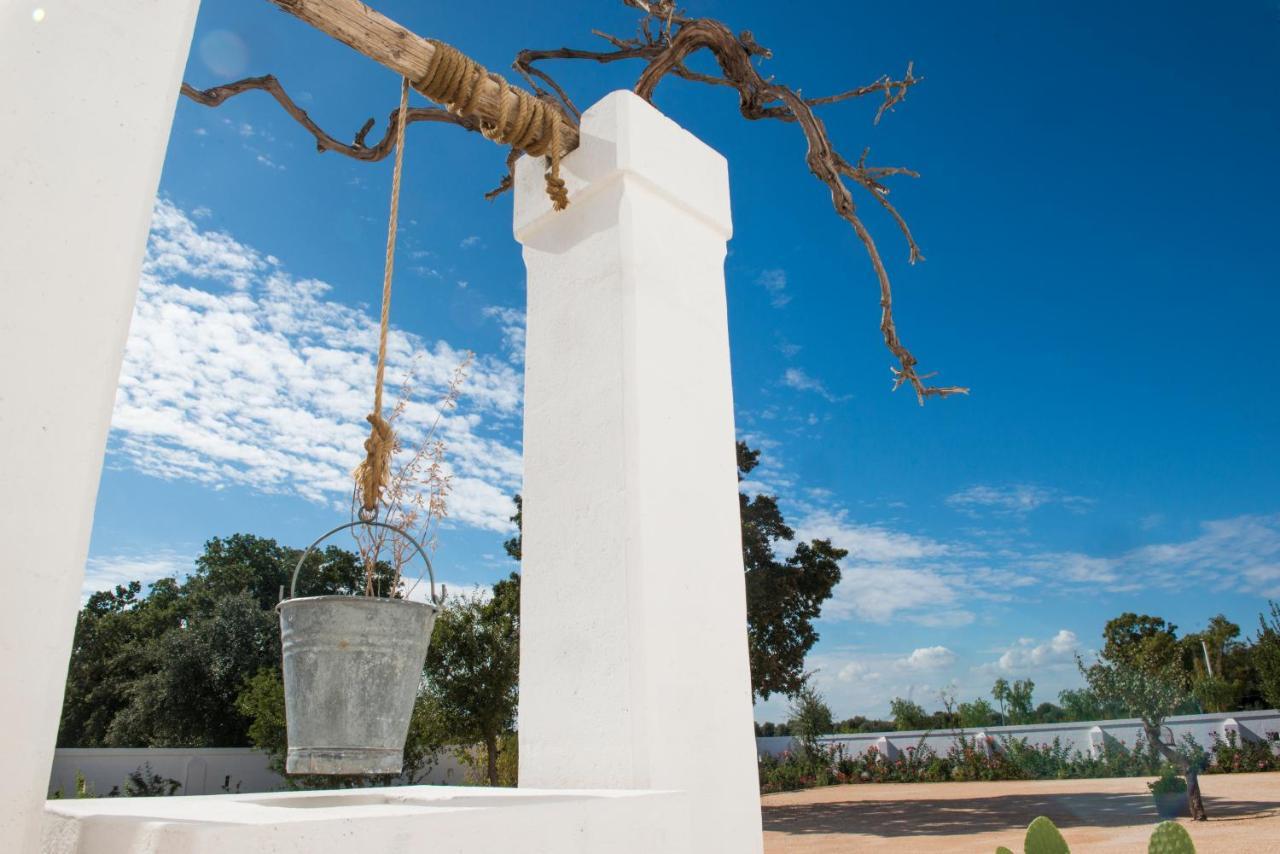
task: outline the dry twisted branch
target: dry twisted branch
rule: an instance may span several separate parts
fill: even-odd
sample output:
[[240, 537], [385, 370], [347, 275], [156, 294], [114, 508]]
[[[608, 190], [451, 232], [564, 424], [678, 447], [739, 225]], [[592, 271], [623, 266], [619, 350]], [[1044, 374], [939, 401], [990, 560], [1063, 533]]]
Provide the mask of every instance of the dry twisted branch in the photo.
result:
[[[872, 84], [830, 96], [806, 100], [793, 90], [760, 75], [752, 60], [772, 56], [768, 50], [757, 43], [749, 31], [736, 35], [718, 20], [686, 18], [669, 0], [647, 3], [642, 0], [622, 0], [647, 14], [636, 39], [626, 40], [604, 36], [617, 50], [605, 53], [568, 50], [522, 51], [515, 65], [525, 70], [538, 59], [590, 59], [600, 63], [641, 57], [649, 60], [633, 91], [650, 102], [659, 82], [669, 75], [729, 86], [738, 90], [741, 115], [752, 120], [771, 118], [799, 124], [808, 142], [806, 161], [811, 172], [829, 188], [836, 213], [850, 224], [868, 253], [880, 287], [881, 331], [886, 345], [900, 363], [894, 369], [894, 389], [909, 383], [922, 405], [927, 397], [969, 393], [967, 388], [928, 386], [916, 367], [918, 362], [898, 337], [893, 315], [891, 282], [876, 244], [856, 212], [855, 202], [844, 177], [865, 188], [896, 221], [906, 240], [911, 264], [923, 257], [903, 217], [888, 200], [889, 189], [879, 180], [894, 175], [918, 175], [902, 167], [867, 167], [865, 150], [854, 166], [836, 151], [824, 123], [815, 114], [814, 107], [862, 97], [879, 91], [885, 96], [875, 116], [875, 122], [904, 99], [909, 89], [919, 82], [910, 64], [900, 81], [884, 77]], [[724, 77], [720, 78], [691, 73], [685, 66], [686, 58], [702, 49], [712, 53]], [[652, 25], [656, 25], [660, 35], [654, 35]]]
[[[917, 177], [917, 172], [901, 167], [875, 167], [866, 165], [866, 150], [853, 165], [837, 151], [814, 108], [881, 93], [884, 97], [875, 114], [876, 123], [905, 98], [910, 88], [920, 82], [909, 63], [901, 80], [886, 76], [868, 85], [820, 98], [804, 98], [795, 90], [761, 76], [752, 60], [772, 56], [748, 31], [735, 35], [725, 24], [709, 19], [689, 17], [670, 0], [621, 0], [625, 5], [643, 12], [634, 39], [624, 39], [593, 30], [614, 49], [605, 52], [567, 48], [520, 51], [513, 65], [540, 98], [562, 103], [567, 114], [577, 118], [581, 114], [563, 88], [535, 63], [551, 59], [588, 60], [603, 64], [638, 58], [647, 62], [633, 90], [650, 102], [658, 84], [666, 75], [737, 90], [741, 115], [750, 120], [773, 119], [799, 125], [807, 141], [806, 163], [813, 174], [828, 187], [836, 213], [850, 225], [866, 249], [879, 284], [882, 337], [899, 364], [894, 372], [894, 388], [910, 384], [922, 405], [927, 397], [969, 393], [965, 387], [925, 385], [930, 375], [917, 372], [917, 360], [900, 341], [894, 322], [891, 283], [877, 246], [861, 219], [846, 179], [866, 190], [894, 219], [907, 242], [910, 263], [924, 259], [904, 219], [891, 202], [883, 179], [898, 175]], [[229, 98], [254, 88], [266, 91], [315, 137], [318, 151], [335, 151], [363, 161], [379, 161], [392, 151], [396, 111], [391, 112], [385, 137], [373, 147], [364, 142], [375, 121], [369, 118], [350, 144], [340, 142], [320, 128], [288, 96], [275, 78], [268, 75], [200, 91], [184, 83], [181, 93], [205, 106], [218, 106]], [[441, 109], [411, 108], [406, 123], [425, 121], [444, 122], [478, 132], [476, 121]], [[684, 64], [689, 56], [703, 50], [710, 52], [721, 69], [722, 77], [695, 72]], [[512, 186], [511, 169], [520, 152], [512, 150], [507, 157], [507, 175], [486, 197], [492, 199]]]

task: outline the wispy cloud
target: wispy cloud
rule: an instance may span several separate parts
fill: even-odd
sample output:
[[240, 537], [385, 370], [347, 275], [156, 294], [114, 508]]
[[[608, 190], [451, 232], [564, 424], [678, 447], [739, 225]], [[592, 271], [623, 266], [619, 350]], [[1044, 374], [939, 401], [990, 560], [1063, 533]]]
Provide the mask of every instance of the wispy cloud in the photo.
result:
[[[155, 478], [194, 480], [214, 489], [236, 484], [267, 493], [292, 493], [321, 504], [341, 503], [351, 491], [350, 470], [362, 456], [377, 340], [377, 322], [364, 312], [327, 298], [330, 286], [314, 279], [293, 279], [278, 260], [221, 232], [203, 229], [173, 204], [160, 199], [157, 204], [113, 417], [112, 454]], [[520, 376], [506, 360], [483, 355], [474, 363], [459, 411], [438, 413], [435, 406], [463, 352], [443, 340], [431, 343], [394, 328], [388, 344], [388, 384], [391, 394], [412, 372], [416, 392], [398, 426], [408, 445], [439, 415], [454, 483], [449, 516], [458, 522], [499, 531], [509, 530], [510, 495], [521, 482], [519, 451], [495, 436], [492, 428], [516, 423], [521, 402]]]
[[917, 670], [935, 670], [948, 667], [955, 663], [957, 656], [953, 651], [944, 646], [938, 645], [929, 647], [914, 649], [912, 653], [900, 662], [905, 667]]
[[804, 540], [815, 539], [829, 539], [838, 547], [849, 551], [849, 560], [866, 562], [889, 563], [939, 557], [947, 554], [953, 549], [942, 543], [928, 538], [890, 529], [880, 525], [857, 523], [849, 520], [847, 511], [819, 508], [810, 510], [797, 527], [797, 536]]
[[481, 245], [482, 241], [481, 237], [477, 235], [472, 235], [463, 239], [459, 244], [461, 249], [469, 249], [477, 247]]
[[490, 306], [485, 308], [483, 312], [486, 317], [494, 319], [499, 323], [503, 335], [504, 345], [508, 352], [508, 357], [513, 363], [522, 364], [524, 360], [526, 341], [526, 312], [514, 308], [499, 306]]
[[799, 368], [787, 368], [783, 375], [782, 381], [785, 386], [796, 390], [816, 393], [831, 402], [838, 402], [848, 398], [835, 396], [820, 380], [811, 376]]
[[757, 275], [756, 284], [760, 285], [769, 293], [771, 304], [776, 308], [782, 308], [791, 301], [791, 295], [787, 293], [788, 277], [785, 270], [777, 268], [763, 270]]
[[87, 561], [82, 586], [82, 603], [91, 593], [112, 589], [118, 585], [123, 586], [134, 580], [142, 582], [144, 593], [149, 583], [167, 577], [181, 578], [191, 571], [193, 564], [193, 557], [168, 550], [155, 552], [119, 554], [92, 557]]
[[1008, 516], [1023, 516], [1046, 505], [1057, 504], [1073, 512], [1084, 512], [1093, 503], [1091, 499], [1032, 484], [1020, 484], [1000, 486], [979, 484], [947, 497], [946, 503], [957, 511], [976, 517], [986, 514]]
[[1048, 640], [1038, 641], [1033, 638], [1020, 638], [1001, 653], [998, 659], [980, 668], [982, 672], [998, 672], [1008, 674], [1041, 673], [1050, 668], [1075, 670], [1075, 655], [1081, 650], [1079, 641], [1075, 633], [1067, 629], [1061, 629]]

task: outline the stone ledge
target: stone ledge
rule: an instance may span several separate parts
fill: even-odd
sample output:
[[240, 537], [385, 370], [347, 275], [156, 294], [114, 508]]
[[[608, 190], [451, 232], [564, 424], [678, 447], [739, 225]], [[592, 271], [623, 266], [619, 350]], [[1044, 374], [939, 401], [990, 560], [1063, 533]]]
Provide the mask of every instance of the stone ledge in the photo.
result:
[[435, 854], [477, 854], [500, 851], [510, 854], [689, 854], [688, 808], [684, 793], [628, 790], [595, 791], [415, 786], [391, 788], [156, 798], [125, 798], [48, 801], [45, 809], [43, 854], [248, 854], [267, 851], [277, 854], [350, 854], [354, 852], [431, 852]]

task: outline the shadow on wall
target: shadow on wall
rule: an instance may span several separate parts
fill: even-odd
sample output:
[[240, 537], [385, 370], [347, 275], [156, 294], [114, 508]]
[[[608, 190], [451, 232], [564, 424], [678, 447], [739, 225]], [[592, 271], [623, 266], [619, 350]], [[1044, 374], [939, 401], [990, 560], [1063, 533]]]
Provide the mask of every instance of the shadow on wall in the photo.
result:
[[[1150, 795], [1121, 793], [1049, 793], [956, 799], [920, 798], [893, 800], [865, 800], [811, 804], [768, 804], [763, 811], [764, 830], [800, 835], [825, 834], [864, 834], [885, 837], [967, 834], [1004, 830], [1017, 831], [1025, 828], [1029, 816], [1045, 815], [1062, 829], [1080, 826], [1111, 827], [1154, 825], [1160, 821]], [[1205, 797], [1206, 810], [1216, 820], [1253, 817], [1280, 809], [1280, 801], [1241, 801]]]

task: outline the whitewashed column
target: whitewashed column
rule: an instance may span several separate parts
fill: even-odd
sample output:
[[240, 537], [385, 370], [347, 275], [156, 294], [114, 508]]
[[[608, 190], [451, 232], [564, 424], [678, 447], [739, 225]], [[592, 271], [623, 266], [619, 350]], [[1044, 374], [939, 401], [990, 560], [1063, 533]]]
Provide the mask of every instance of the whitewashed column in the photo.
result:
[[573, 201], [565, 212], [553, 212], [543, 190], [542, 162], [524, 158], [517, 171], [514, 226], [528, 270], [520, 738], [520, 784], [529, 787], [678, 789], [690, 793], [692, 851], [759, 852], [762, 844], [745, 623], [745, 603], [723, 260], [731, 227], [725, 159], [630, 92], [614, 92], [583, 114], [581, 146], [562, 163]]
[[0, 479], [0, 581], [7, 605], [0, 623], [0, 835], [0, 849], [22, 853], [40, 851], [40, 822], [50, 770], [106, 438], [153, 205], [199, 0], [33, 0], [0, 4], [0, 201]]

